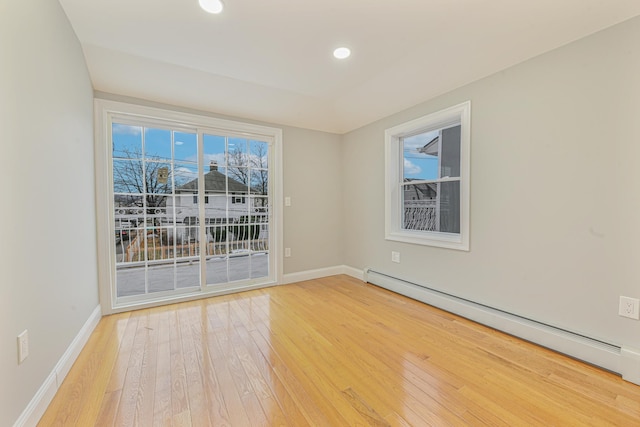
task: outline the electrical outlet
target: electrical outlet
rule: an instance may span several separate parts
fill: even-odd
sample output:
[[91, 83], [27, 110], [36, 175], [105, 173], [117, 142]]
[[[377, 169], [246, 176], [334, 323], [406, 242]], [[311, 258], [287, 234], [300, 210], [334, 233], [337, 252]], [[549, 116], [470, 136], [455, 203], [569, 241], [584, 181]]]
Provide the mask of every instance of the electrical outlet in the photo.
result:
[[291, 257], [291, 248], [285, 248], [284, 251], [284, 256], [287, 257]]
[[391, 254], [391, 258], [392, 262], [399, 263], [400, 263], [400, 253], [396, 251], [392, 251]]
[[290, 207], [291, 205], [291, 197], [288, 196], [284, 198], [284, 203], [286, 207]]
[[28, 330], [24, 330], [21, 334], [19, 334], [17, 338], [18, 344], [18, 363], [20, 364], [28, 357], [29, 353], [29, 349]]
[[640, 320], [640, 301], [639, 299], [622, 296], [620, 296], [619, 307], [619, 315], [625, 317], [632, 318], [630, 319]]

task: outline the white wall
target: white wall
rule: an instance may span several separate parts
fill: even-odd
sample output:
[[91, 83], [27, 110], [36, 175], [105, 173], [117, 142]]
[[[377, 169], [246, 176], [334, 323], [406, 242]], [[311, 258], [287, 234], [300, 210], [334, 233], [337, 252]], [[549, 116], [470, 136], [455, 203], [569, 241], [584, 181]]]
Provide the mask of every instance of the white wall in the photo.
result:
[[[640, 18], [636, 18], [349, 133], [343, 137], [345, 243], [345, 264], [358, 268], [368, 267], [420, 283], [468, 299], [616, 344], [638, 347], [640, 322], [617, 316], [619, 295], [640, 298], [640, 166], [640, 52], [636, 46], [640, 37]], [[471, 162], [471, 251], [465, 252], [384, 241], [384, 129], [467, 100], [472, 101]], [[401, 265], [390, 262], [390, 250], [401, 251]]]
[[341, 157], [341, 140], [338, 135], [314, 131], [285, 127], [283, 132], [284, 196], [291, 196], [291, 207], [284, 207], [284, 247], [291, 248], [291, 258], [284, 258], [284, 273], [291, 273], [343, 265], [343, 231], [344, 219], [342, 215], [343, 177], [343, 165]]
[[[2, 186], [0, 253], [0, 426], [13, 425], [98, 304], [94, 197], [92, 91], [81, 48], [58, 2], [47, 0], [11, 1], [0, 2], [0, 123], [1, 153], [0, 182]], [[23, 364], [18, 366], [16, 336], [25, 329], [29, 330], [31, 355]]]

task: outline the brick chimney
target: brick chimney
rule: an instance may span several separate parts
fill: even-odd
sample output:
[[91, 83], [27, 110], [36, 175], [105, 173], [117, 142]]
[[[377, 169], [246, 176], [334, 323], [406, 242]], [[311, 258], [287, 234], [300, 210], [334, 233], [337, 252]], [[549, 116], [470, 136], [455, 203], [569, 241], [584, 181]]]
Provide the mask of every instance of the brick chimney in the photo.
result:
[[216, 171], [218, 170], [218, 166], [217, 162], [212, 160], [211, 162], [210, 160], [210, 171]]

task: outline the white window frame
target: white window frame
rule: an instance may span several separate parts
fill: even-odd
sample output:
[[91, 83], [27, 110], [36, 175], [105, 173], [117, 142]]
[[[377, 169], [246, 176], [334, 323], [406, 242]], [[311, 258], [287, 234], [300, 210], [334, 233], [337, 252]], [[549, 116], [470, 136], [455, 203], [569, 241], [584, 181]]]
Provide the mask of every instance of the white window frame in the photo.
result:
[[[470, 135], [471, 101], [465, 102], [390, 128], [385, 130], [385, 239], [389, 240], [458, 250], [469, 251], [470, 183]], [[403, 228], [404, 211], [403, 202], [403, 154], [401, 148], [401, 142], [403, 138], [448, 127], [459, 122], [461, 127], [460, 170], [460, 233], [450, 233], [435, 231], [407, 230]]]
[[[95, 127], [95, 157], [98, 236], [98, 257], [100, 301], [103, 315], [134, 309], [150, 307], [173, 302], [177, 302], [268, 286], [282, 283], [283, 267], [283, 219], [280, 207], [283, 203], [282, 192], [282, 148], [283, 134], [282, 129], [181, 112], [101, 99], [94, 99]], [[269, 169], [273, 171], [272, 194], [273, 208], [269, 211], [273, 246], [270, 251], [273, 255], [270, 268], [270, 281], [261, 281], [254, 284], [248, 283], [242, 287], [231, 285], [227, 288], [215, 286], [202, 285], [199, 290], [190, 294], [165, 296], [160, 295], [155, 299], [151, 298], [139, 303], [119, 302], [114, 286], [115, 264], [115, 256], [112, 243], [114, 218], [114, 209], [111, 194], [111, 146], [109, 141], [111, 133], [111, 117], [122, 116], [138, 117], [141, 121], [153, 122], [155, 118], [159, 123], [172, 122], [177, 126], [186, 126], [209, 131], [219, 130], [230, 135], [245, 136], [263, 136], [273, 141], [273, 155], [269, 155]], [[200, 241], [204, 241], [204, 229], [202, 227]], [[204, 205], [200, 204], [201, 214], [204, 214]], [[204, 165], [200, 164], [198, 169], [203, 170]], [[205, 194], [201, 190], [199, 196]]]

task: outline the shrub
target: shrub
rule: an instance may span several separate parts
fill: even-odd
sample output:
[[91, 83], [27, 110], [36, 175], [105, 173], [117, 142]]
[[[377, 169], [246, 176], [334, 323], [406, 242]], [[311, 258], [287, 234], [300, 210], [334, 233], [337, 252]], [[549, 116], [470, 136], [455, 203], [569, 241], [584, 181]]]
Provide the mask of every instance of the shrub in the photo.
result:
[[211, 236], [214, 242], [218, 242], [217, 243], [226, 241], [227, 231], [227, 226], [225, 225], [220, 225], [216, 226], [213, 226], [209, 227], [209, 233]]
[[[261, 215], [257, 216], [249, 216], [244, 215], [237, 219], [231, 229], [232, 232], [237, 240], [254, 240], [258, 238], [260, 234], [260, 222], [263, 222], [264, 216]], [[247, 224], [245, 225], [237, 225], [239, 224]]]

